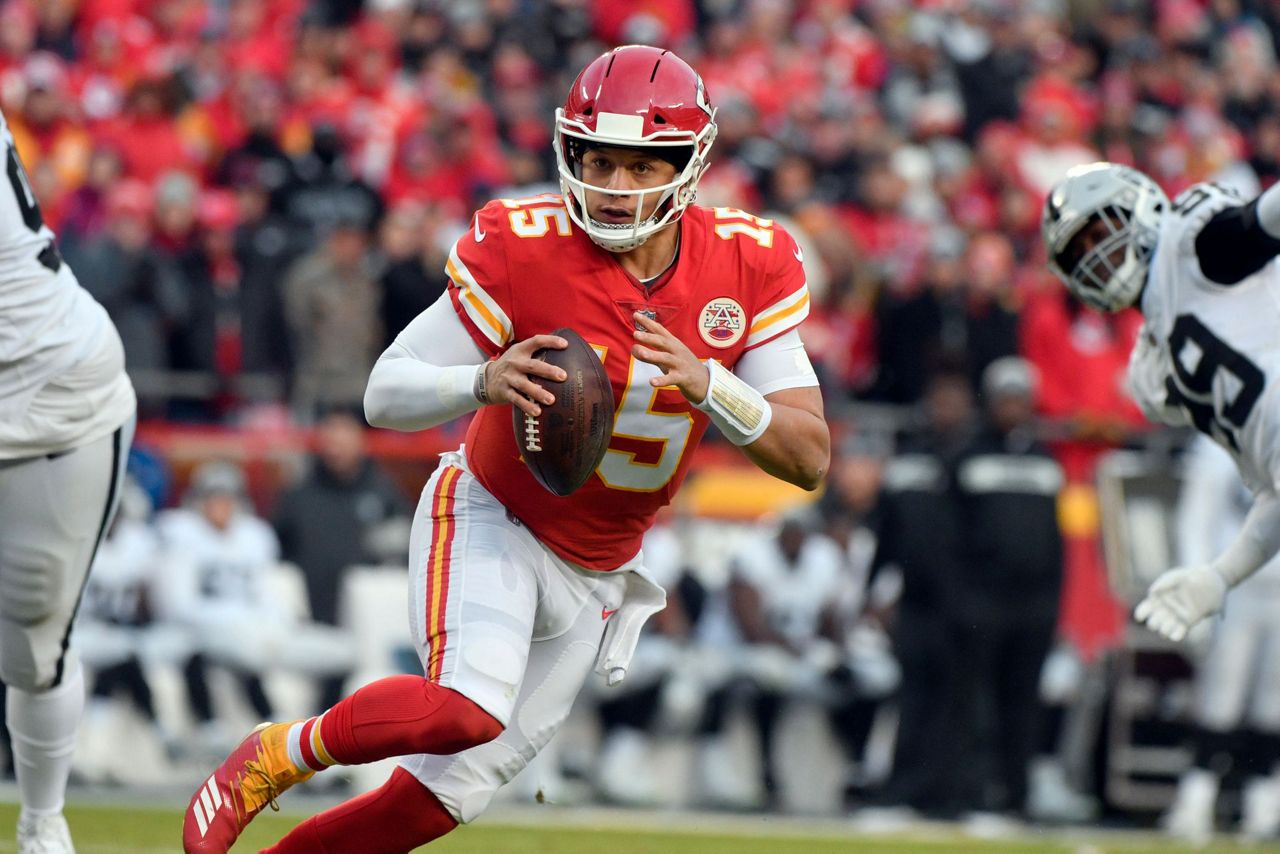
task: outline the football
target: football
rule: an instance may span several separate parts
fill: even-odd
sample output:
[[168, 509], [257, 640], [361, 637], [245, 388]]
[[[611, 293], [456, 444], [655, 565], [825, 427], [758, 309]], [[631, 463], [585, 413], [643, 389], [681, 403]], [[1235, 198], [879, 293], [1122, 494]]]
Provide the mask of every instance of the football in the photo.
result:
[[567, 340], [569, 345], [563, 350], [545, 348], [534, 352], [534, 358], [541, 359], [564, 370], [568, 377], [563, 383], [537, 378], [556, 398], [552, 405], [541, 404], [541, 414], [535, 418], [513, 406], [514, 433], [522, 458], [537, 480], [549, 491], [558, 496], [566, 496], [580, 488], [590, 477], [603, 458], [613, 431], [615, 405], [611, 385], [600, 357], [578, 333], [568, 328], [560, 328], [551, 333]]

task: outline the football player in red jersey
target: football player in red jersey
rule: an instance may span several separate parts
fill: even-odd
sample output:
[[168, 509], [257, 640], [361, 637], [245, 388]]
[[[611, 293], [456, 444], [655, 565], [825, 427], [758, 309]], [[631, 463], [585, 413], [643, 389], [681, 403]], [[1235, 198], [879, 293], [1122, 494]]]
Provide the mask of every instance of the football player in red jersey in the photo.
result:
[[[599, 56], [578, 77], [556, 119], [555, 144], [563, 195], [489, 202], [449, 255], [450, 292], [412, 321], [375, 365], [364, 400], [370, 424], [404, 430], [424, 429], [478, 409], [462, 448], [446, 455], [424, 489], [410, 541], [411, 626], [426, 676], [393, 676], [365, 686], [315, 719], [262, 726], [248, 737], [193, 796], [183, 827], [187, 852], [225, 852], [251, 818], [285, 789], [328, 766], [404, 757], [386, 785], [303, 822], [268, 852], [406, 852], [474, 819], [553, 736], [593, 668], [612, 685], [624, 678], [642, 623], [666, 601], [643, 567], [640, 540], [687, 473], [692, 450], [711, 422], [762, 470], [810, 490], [818, 486], [829, 462], [829, 438], [817, 382], [796, 329], [809, 310], [799, 248], [780, 226], [737, 210], [700, 208], [692, 203], [715, 135], [714, 115], [700, 77], [674, 53], [629, 45]], [[597, 350], [612, 384], [618, 411], [608, 453], [586, 485], [567, 497], [555, 497], [539, 486], [518, 455], [509, 405], [536, 415], [554, 397], [540, 380], [563, 380], [563, 372], [531, 357], [538, 348], [566, 346], [548, 330], [573, 327]]]

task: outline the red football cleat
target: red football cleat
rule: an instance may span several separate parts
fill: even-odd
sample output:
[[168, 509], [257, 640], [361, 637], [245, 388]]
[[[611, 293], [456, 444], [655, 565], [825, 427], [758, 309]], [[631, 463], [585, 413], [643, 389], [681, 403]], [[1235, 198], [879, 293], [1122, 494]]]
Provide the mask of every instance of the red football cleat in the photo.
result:
[[225, 854], [251, 820], [268, 805], [277, 810], [276, 798], [290, 787], [313, 776], [313, 771], [298, 771], [288, 757], [286, 741], [291, 723], [263, 723], [254, 729], [194, 794], [184, 817], [183, 842], [186, 854]]

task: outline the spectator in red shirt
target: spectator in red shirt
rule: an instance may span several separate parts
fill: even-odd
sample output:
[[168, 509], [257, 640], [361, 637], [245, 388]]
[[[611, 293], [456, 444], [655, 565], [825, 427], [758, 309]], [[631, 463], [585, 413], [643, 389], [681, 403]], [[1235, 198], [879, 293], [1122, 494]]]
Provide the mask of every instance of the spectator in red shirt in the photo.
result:
[[188, 146], [175, 122], [176, 106], [172, 80], [148, 78], [136, 83], [127, 96], [124, 114], [103, 134], [122, 154], [126, 174], [152, 185], [161, 174], [170, 171], [199, 171], [202, 166]]

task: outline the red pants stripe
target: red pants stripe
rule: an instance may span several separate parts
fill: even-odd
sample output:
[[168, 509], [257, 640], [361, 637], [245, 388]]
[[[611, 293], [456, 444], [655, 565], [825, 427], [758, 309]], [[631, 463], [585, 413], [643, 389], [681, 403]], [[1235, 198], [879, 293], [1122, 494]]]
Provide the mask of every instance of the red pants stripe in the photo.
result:
[[456, 529], [454, 517], [454, 498], [461, 470], [451, 466], [443, 472], [433, 496], [432, 509], [434, 535], [429, 560], [425, 625], [429, 627], [430, 646], [431, 650], [426, 676], [433, 682], [439, 681], [447, 646], [446, 615], [448, 600], [448, 585], [454, 536]]

